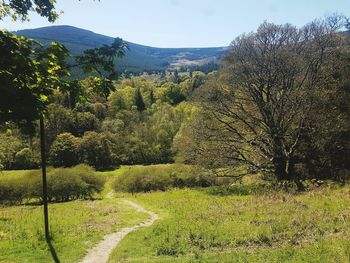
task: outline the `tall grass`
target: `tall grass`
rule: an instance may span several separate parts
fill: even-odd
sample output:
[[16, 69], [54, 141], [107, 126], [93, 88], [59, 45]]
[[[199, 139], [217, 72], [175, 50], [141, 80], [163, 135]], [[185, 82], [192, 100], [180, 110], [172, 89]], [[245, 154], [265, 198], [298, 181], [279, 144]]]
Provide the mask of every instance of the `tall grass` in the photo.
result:
[[147, 208], [160, 214], [162, 220], [158, 221], [152, 228], [142, 230], [127, 237], [114, 252], [110, 262], [251, 262], [350, 262], [350, 217], [349, 206], [350, 200], [349, 187], [341, 188], [330, 188], [326, 187], [308, 192], [294, 195], [289, 193], [272, 191], [268, 193], [257, 193], [251, 194], [247, 191], [236, 191], [221, 193], [216, 193], [209, 189], [189, 189], [164, 192], [144, 193], [134, 196], [137, 202], [143, 203]]

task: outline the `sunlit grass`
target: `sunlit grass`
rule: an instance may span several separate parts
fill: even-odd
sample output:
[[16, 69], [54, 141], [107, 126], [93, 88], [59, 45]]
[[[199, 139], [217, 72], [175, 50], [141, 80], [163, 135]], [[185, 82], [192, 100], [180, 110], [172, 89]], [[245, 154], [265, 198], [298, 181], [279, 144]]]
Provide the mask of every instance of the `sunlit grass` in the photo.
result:
[[[109, 262], [268, 262], [350, 262], [350, 187], [329, 186], [325, 185], [314, 190], [300, 194], [290, 194], [273, 190], [255, 178], [232, 186], [177, 190], [139, 194], [112, 193], [112, 181], [130, 167], [124, 166], [115, 171], [99, 173], [107, 179], [104, 191], [98, 197], [102, 200], [49, 204], [51, 229], [53, 238], [52, 243], [61, 262], [79, 262], [88, 248], [92, 247], [102, 239], [105, 234], [114, 232], [123, 227], [132, 225], [145, 220], [149, 216], [137, 212], [123, 203], [125, 199], [132, 200], [143, 205], [147, 209], [159, 214], [160, 218], [154, 225], [148, 228], [142, 228], [128, 235], [113, 252]], [[44, 240], [42, 210], [41, 206], [27, 205], [0, 208], [0, 262], [52, 262], [51, 255]], [[22, 175], [14, 171], [6, 172], [6, 176]]]
[[[79, 201], [49, 204], [50, 225], [52, 238], [52, 244], [61, 262], [78, 262], [84, 255], [87, 249], [92, 247], [102, 239], [104, 235], [118, 231], [121, 227], [130, 226], [141, 222], [150, 216], [137, 212], [132, 208], [123, 203], [122, 200], [107, 198], [103, 200], [89, 201]], [[44, 239], [43, 220], [43, 206], [31, 205], [23, 206], [8, 206], [0, 207], [0, 262], [31, 262], [36, 263], [45, 262], [53, 262], [51, 254]], [[21, 174], [14, 172], [6, 172], [6, 176], [21, 176]]]
[[272, 192], [265, 194], [242, 194], [236, 195], [234, 190], [230, 195], [217, 195], [213, 189], [201, 190], [180, 190], [136, 195], [135, 200], [161, 215], [162, 219], [149, 229], [144, 229], [132, 234], [126, 238], [114, 252], [110, 262], [350, 262], [350, 194], [349, 187], [337, 189], [326, 188], [298, 195], [294, 195], [278, 192]]

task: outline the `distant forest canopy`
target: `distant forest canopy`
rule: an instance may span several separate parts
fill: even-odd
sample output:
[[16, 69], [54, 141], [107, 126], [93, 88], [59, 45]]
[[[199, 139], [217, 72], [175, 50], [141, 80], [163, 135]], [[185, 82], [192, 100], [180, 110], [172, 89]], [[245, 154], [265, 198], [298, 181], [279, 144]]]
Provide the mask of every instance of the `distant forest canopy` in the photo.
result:
[[[314, 21], [300, 28], [288, 24], [280, 25], [264, 22], [255, 32], [241, 35], [233, 41], [228, 49], [219, 49], [226, 52], [218, 68], [215, 61], [199, 66], [187, 64], [176, 69], [151, 68], [161, 61], [168, 68], [174, 55], [185, 50], [150, 48], [129, 43], [129, 47], [142, 52], [143, 56], [137, 58], [147, 69], [149, 58], [157, 58], [157, 62], [148, 68], [150, 73], [131, 74], [127, 73], [105, 75], [104, 71], [115, 71], [115, 64], [111, 56], [104, 56], [103, 51], [109, 52], [113, 45], [96, 42], [89, 37], [93, 47], [83, 52], [88, 58], [81, 57], [77, 59], [86, 75], [66, 74], [61, 77], [61, 69], [69, 71], [67, 67], [71, 61], [67, 59], [69, 50], [57, 43], [42, 52], [33, 51], [39, 60], [34, 63], [31, 56], [19, 53], [35, 66], [39, 63], [45, 70], [39, 67], [35, 74], [41, 74], [48, 79], [28, 78], [35, 83], [28, 87], [29, 92], [33, 87], [39, 90], [36, 98], [43, 101], [40, 105], [45, 116], [49, 161], [50, 165], [57, 167], [70, 167], [83, 162], [100, 170], [110, 169], [123, 164], [150, 164], [179, 162], [199, 166], [221, 176], [238, 176], [261, 174], [265, 180], [291, 181], [301, 187], [301, 179], [330, 179], [343, 181], [348, 179], [350, 160], [350, 49], [348, 35], [343, 32], [349, 29], [348, 20], [339, 14]], [[39, 141], [38, 132], [24, 133], [20, 122], [7, 121], [1, 125], [0, 142], [0, 163], [3, 169], [23, 169], [39, 167]], [[1, 67], [7, 74], [5, 79], [14, 87], [21, 89], [10, 69], [4, 63]], [[8, 33], [2, 33], [16, 43], [26, 43], [22, 50], [31, 49], [31, 41]], [[187, 55], [198, 58], [209, 51], [216, 55], [217, 49], [189, 49]], [[63, 30], [63, 27], [52, 27], [30, 32], [39, 32], [43, 30], [49, 35], [52, 28]], [[48, 93], [39, 93], [42, 87], [37, 83], [47, 83]], [[122, 40], [116, 38], [116, 42], [129, 54]], [[72, 42], [63, 43], [72, 51]], [[77, 34], [86, 32], [75, 28]], [[242, 171], [237, 175], [231, 171]], [[117, 61], [124, 61], [121, 55]], [[74, 47], [84, 48], [75, 43]], [[106, 37], [98, 35], [97, 39]]]
[[[228, 47], [198, 48], [158, 48], [145, 46], [128, 42], [129, 49], [124, 59], [116, 61], [116, 69], [119, 74], [139, 74], [144, 72], [151, 73], [159, 72], [167, 70], [173, 70], [181, 68], [181, 71], [185, 71], [190, 70], [194, 71], [199, 70], [207, 73], [217, 69], [219, 61], [227, 52]], [[65, 45], [72, 55], [80, 55], [85, 49], [98, 47], [105, 44], [112, 44], [113, 38], [108, 36], [102, 35], [86, 30], [70, 26], [51, 26], [42, 28], [22, 30], [13, 33], [34, 39], [48, 46], [52, 41], [56, 41]]]
[[[116, 167], [122, 164], [145, 164], [168, 163], [174, 162], [173, 141], [182, 125], [190, 116], [195, 109], [193, 105], [188, 101], [193, 93], [212, 73], [208, 75], [199, 71], [180, 73], [176, 71], [153, 75], [146, 74], [129, 78], [122, 78], [112, 84], [117, 88], [107, 98], [100, 93], [96, 87], [99, 78], [91, 77], [77, 82], [74, 90], [58, 90], [50, 96], [47, 115], [45, 119], [49, 161], [52, 166], [61, 167], [71, 166], [81, 163], [86, 163], [100, 170]], [[0, 133], [0, 162], [4, 169], [25, 169], [38, 167], [40, 163], [39, 136], [24, 135], [15, 124], [8, 123], [7, 125], [2, 125], [2, 133]]]

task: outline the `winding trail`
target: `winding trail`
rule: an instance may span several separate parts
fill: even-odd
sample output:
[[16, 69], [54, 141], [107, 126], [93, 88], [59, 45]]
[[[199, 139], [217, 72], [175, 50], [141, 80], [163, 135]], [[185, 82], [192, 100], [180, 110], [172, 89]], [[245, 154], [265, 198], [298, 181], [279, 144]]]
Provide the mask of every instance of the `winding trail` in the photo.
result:
[[131, 201], [125, 200], [124, 202], [135, 209], [137, 212], [148, 213], [151, 217], [150, 219], [142, 223], [137, 224], [131, 227], [127, 227], [123, 228], [117, 232], [105, 236], [104, 239], [93, 248], [89, 250], [87, 255], [85, 257], [80, 263], [105, 263], [108, 261], [109, 257], [113, 250], [119, 243], [121, 241], [130, 233], [141, 227], [148, 227], [152, 225], [159, 217], [156, 213], [146, 210], [140, 205], [136, 203]]

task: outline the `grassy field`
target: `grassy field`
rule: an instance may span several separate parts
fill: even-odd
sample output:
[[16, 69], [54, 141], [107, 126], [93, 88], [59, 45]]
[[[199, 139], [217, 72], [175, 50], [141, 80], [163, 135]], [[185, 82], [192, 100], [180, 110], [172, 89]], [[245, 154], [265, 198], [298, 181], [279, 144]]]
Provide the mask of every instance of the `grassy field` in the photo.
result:
[[[61, 262], [76, 262], [83, 257], [86, 250], [101, 240], [105, 234], [114, 232], [125, 226], [130, 226], [140, 222], [149, 217], [143, 214], [138, 213], [133, 209], [115, 200], [111, 200], [95, 201], [80, 201], [58, 204], [53, 204], [49, 205], [51, 231], [52, 235], [52, 244]], [[43, 229], [42, 207], [36, 206], [16, 206], [14, 207], [6, 207], [0, 208], [0, 262], [52, 262], [51, 254], [43, 237], [44, 236]]]
[[[104, 235], [114, 232], [123, 227], [130, 226], [143, 221], [148, 217], [148, 215], [137, 212], [132, 208], [123, 203], [121, 199], [106, 198], [102, 199], [103, 195], [101, 195], [101, 200], [89, 201], [78, 201], [63, 203], [50, 204], [49, 209], [50, 223], [52, 238], [52, 245], [60, 261], [64, 263], [78, 262], [84, 255], [87, 249], [92, 247], [102, 239]], [[29, 204], [18, 206], [0, 206], [0, 262], [31, 262], [36, 263], [45, 262], [53, 262], [51, 253], [44, 239], [43, 224], [42, 206]], [[25, 171], [11, 171], [9, 172], [2, 172], [2, 176], [22, 176]], [[106, 173], [105, 176], [109, 176], [113, 173]]]
[[[109, 262], [253, 262], [350, 262], [350, 186], [324, 185], [314, 190], [299, 194], [290, 194], [283, 192], [263, 191], [248, 179], [244, 184], [231, 187], [215, 187], [199, 189], [188, 189], [138, 194], [134, 195], [118, 193], [111, 195], [113, 179], [126, 171], [130, 167], [122, 167], [118, 170], [113, 172], [97, 173], [107, 177], [106, 189], [98, 196], [101, 200], [50, 204], [51, 229], [53, 236], [52, 244], [61, 262], [77, 262], [83, 257], [86, 250], [101, 240], [104, 235], [118, 230], [122, 227], [132, 225], [144, 220], [148, 216], [136, 212], [122, 202], [126, 199], [134, 201], [142, 205], [147, 209], [159, 214], [160, 218], [153, 226], [135, 231], [127, 236], [113, 252]], [[24, 205], [22, 206], [0, 207], [0, 262], [50, 262], [52, 258], [46, 243], [43, 239], [42, 206]], [[17, 176], [24, 172], [4, 172], [2, 176]]]
[[[350, 187], [332, 189], [327, 187], [298, 195], [292, 195], [284, 193], [272, 193], [252, 195], [238, 187], [230, 191], [222, 191], [217, 188], [213, 188], [201, 190], [176, 190], [169, 192], [163, 192], [137, 195], [134, 200], [142, 204], [147, 208], [159, 213], [162, 219], [156, 223], [153, 227], [132, 233], [120, 244], [111, 257], [110, 262], [285, 262], [350, 262]], [[120, 198], [132, 197], [124, 195]]]

